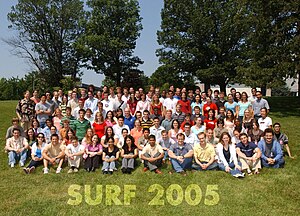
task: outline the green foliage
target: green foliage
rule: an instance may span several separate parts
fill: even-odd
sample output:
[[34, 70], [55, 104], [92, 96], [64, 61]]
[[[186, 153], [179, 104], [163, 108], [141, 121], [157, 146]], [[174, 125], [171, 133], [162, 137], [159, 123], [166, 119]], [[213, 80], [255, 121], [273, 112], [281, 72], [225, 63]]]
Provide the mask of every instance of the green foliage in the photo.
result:
[[119, 87], [125, 74], [133, 70], [137, 71], [138, 65], [144, 63], [136, 56], [132, 56], [136, 45], [136, 41], [139, 36], [142, 29], [141, 20], [139, 13], [139, 5], [137, 0], [88, 0], [87, 5], [89, 8], [87, 12], [87, 20], [85, 24], [85, 34], [81, 37], [80, 41], [77, 45], [84, 57], [85, 66], [89, 69], [94, 69], [97, 73], [101, 73], [115, 81]]
[[245, 1], [244, 5], [246, 6], [249, 29], [245, 41], [246, 46], [242, 56], [244, 60], [242, 65], [237, 68], [238, 72], [238, 81], [251, 86], [255, 86], [274, 87], [282, 85], [283, 80], [287, 77], [296, 77], [297, 73], [297, 67], [299, 70], [299, 47], [300, 43], [299, 32], [299, 23], [300, 19], [299, 14], [299, 1], [294, 0], [290, 1], [270, 0], [266, 1], [261, 0], [257, 1]]
[[[229, 81], [235, 77], [236, 73], [235, 69], [239, 62], [238, 56], [239, 56], [243, 45], [242, 40], [244, 36], [245, 23], [246, 17], [242, 12], [243, 8], [238, 1], [229, 0], [225, 1], [205, 1], [183, 0], [166, 0], [161, 14], [162, 18], [161, 31], [158, 31], [158, 43], [164, 47], [157, 50], [157, 54], [164, 67], [169, 69], [176, 74], [178, 78], [192, 78], [195, 76], [204, 83], [209, 84], [219, 84], [223, 89]], [[163, 81], [168, 82], [168, 80]]]
[[36, 1], [32, 0], [19, 0], [16, 6], [13, 6], [10, 13], [8, 14], [8, 18], [11, 23], [9, 27], [17, 31], [18, 33], [17, 37], [6, 40], [6, 42], [16, 50], [15, 54], [27, 59], [37, 68], [41, 75], [47, 82], [51, 86], [55, 86], [60, 85], [60, 80], [66, 75], [70, 75], [75, 78], [78, 74], [79, 68], [80, 57], [75, 48], [76, 41], [82, 32], [81, 21], [84, 17], [83, 4], [80, 0], [40, 0]]

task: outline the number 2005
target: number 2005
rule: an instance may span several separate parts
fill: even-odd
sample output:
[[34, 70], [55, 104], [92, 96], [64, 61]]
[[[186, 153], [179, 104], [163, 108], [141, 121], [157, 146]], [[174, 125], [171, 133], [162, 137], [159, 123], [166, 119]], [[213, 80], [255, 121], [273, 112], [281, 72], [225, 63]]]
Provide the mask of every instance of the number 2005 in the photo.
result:
[[[177, 184], [171, 184], [165, 191], [164, 187], [159, 184], [153, 184], [148, 188], [148, 192], [153, 193], [157, 192], [156, 193], [156, 194], [153, 198], [148, 204], [149, 205], [165, 205], [164, 194], [165, 194], [167, 202], [171, 205], [174, 206], [180, 205], [183, 201], [184, 200], [189, 205], [194, 206], [199, 205], [202, 199], [202, 195], [203, 195], [202, 191], [199, 185], [195, 184], [191, 184], [187, 186], [185, 190], [179, 185]], [[207, 185], [205, 193], [204, 202], [204, 204], [209, 206], [216, 205], [219, 203], [220, 197], [217, 191], [218, 191], [218, 185]]]

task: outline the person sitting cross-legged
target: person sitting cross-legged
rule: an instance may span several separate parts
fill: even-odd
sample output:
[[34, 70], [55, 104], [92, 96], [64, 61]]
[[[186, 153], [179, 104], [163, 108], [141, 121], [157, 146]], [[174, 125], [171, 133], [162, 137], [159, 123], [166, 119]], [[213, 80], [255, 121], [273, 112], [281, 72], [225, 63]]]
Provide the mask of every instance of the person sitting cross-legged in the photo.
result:
[[242, 164], [242, 170], [247, 170], [247, 172], [250, 176], [252, 173], [251, 168], [253, 169], [255, 174], [259, 174], [259, 170], [261, 167], [261, 162], [260, 158], [261, 156], [261, 152], [259, 148], [253, 142], [249, 142], [248, 140], [248, 136], [246, 133], [242, 133], [238, 136], [241, 142], [236, 145], [236, 150], [238, 157], [239, 160]]
[[285, 162], [283, 157], [283, 153], [280, 145], [274, 138], [274, 134], [272, 129], [271, 128], [267, 128], [264, 132], [264, 139], [263, 139], [258, 143], [258, 147], [261, 151], [262, 155], [261, 156], [262, 167], [282, 168], [283, 167]]
[[195, 162], [192, 166], [193, 169], [200, 171], [208, 170], [212, 170], [216, 169], [218, 165], [217, 164], [215, 161], [215, 150], [213, 145], [206, 142], [206, 135], [204, 132], [200, 132], [198, 135], [199, 143], [197, 143], [195, 144], [193, 149], [194, 151], [194, 156]]
[[52, 134], [51, 137], [51, 142], [45, 146], [45, 147], [42, 152], [44, 167], [44, 174], [48, 174], [49, 173], [49, 169], [48, 166], [51, 165], [55, 166], [57, 164], [58, 166], [56, 170], [56, 173], [60, 173], [62, 169], [63, 168], [61, 168], [64, 161], [65, 155], [65, 145], [59, 143], [59, 138], [57, 134]]
[[8, 153], [9, 163], [10, 167], [14, 167], [18, 159], [21, 167], [23, 167], [26, 161], [27, 155], [28, 143], [26, 138], [21, 136], [20, 133], [20, 129], [16, 128], [13, 128], [12, 132], [13, 134], [13, 136], [7, 139], [6, 142], [5, 150], [9, 152]]
[[[168, 153], [172, 166], [176, 173], [179, 173], [185, 176], [186, 174], [185, 170], [190, 169], [191, 169], [193, 157], [193, 150], [191, 145], [184, 143], [185, 137], [183, 133], [179, 133], [178, 135], [177, 133], [177, 142], [174, 144], [170, 146]], [[170, 174], [172, 173], [171, 171]]]
[[141, 153], [141, 159], [144, 160], [144, 167], [143, 171], [145, 172], [148, 170], [153, 171], [158, 174], [162, 174], [162, 172], [157, 168], [161, 167], [162, 163], [162, 160], [164, 156], [164, 151], [162, 147], [158, 144], [157, 145], [155, 137], [154, 135], [150, 135], [149, 138], [149, 142], [143, 149]]
[[71, 145], [68, 145], [66, 148], [65, 153], [68, 158], [68, 163], [70, 168], [68, 172], [69, 173], [74, 173], [78, 172], [78, 170], [82, 161], [82, 155], [83, 155], [85, 151], [85, 147], [83, 145], [79, 145], [78, 137], [75, 136], [71, 138]]

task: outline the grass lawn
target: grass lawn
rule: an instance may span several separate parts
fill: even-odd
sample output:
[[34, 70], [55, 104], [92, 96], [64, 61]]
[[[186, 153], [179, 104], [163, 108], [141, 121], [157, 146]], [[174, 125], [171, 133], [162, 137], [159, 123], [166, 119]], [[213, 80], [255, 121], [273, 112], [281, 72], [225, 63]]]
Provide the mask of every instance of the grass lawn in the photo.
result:
[[[300, 125], [300, 103], [299, 98], [273, 98], [268, 99], [270, 103], [273, 123], [278, 121], [282, 124], [282, 129], [289, 137], [291, 151], [295, 159], [286, 158], [286, 165], [284, 169], [263, 169], [259, 176], [248, 176], [242, 180], [234, 178], [224, 172], [218, 171], [189, 173], [186, 177], [175, 174], [171, 175], [167, 174], [170, 167], [162, 168], [164, 175], [157, 175], [153, 173], [142, 173], [142, 165], [130, 175], [124, 175], [119, 171], [110, 176], [102, 175], [99, 170], [94, 173], [87, 173], [82, 170], [76, 174], [67, 174], [66, 167], [61, 174], [55, 174], [52, 168], [50, 175], [43, 175], [40, 166], [33, 175], [25, 175], [20, 167], [9, 168], [7, 162], [7, 155], [1, 150], [0, 176], [1, 181], [0, 186], [1, 197], [0, 210], [0, 215], [89, 215], [93, 214], [102, 215], [192, 215], [205, 215], [298, 215], [300, 211], [300, 159], [299, 155]], [[0, 101], [0, 111], [1, 115], [0, 124], [1, 149], [5, 146], [5, 131], [10, 125], [11, 119], [15, 114], [16, 101]], [[79, 185], [79, 190], [74, 192], [83, 198], [79, 205], [70, 205], [69, 202], [76, 199], [67, 193], [71, 185]], [[132, 185], [136, 187], [135, 196], [130, 201], [127, 196], [124, 200], [124, 185]], [[121, 195], [117, 197], [121, 201], [113, 200], [110, 206], [112, 195], [117, 188], [121, 188]], [[162, 193], [158, 200], [152, 200], [155, 196], [159, 195], [158, 191]], [[97, 199], [103, 195], [101, 203], [95, 201], [97, 194]], [[127, 190], [126, 196], [131, 195]], [[102, 194], [100, 185], [103, 186]], [[153, 184], [159, 184], [158, 188]], [[96, 194], [96, 184], [98, 189]]]

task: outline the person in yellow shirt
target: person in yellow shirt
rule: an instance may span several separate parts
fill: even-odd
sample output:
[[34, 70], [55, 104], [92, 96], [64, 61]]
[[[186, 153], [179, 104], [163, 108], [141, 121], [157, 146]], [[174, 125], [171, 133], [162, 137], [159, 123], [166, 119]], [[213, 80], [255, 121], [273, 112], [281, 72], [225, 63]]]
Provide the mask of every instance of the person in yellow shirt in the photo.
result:
[[208, 170], [212, 170], [216, 169], [218, 165], [217, 164], [215, 161], [215, 151], [214, 147], [210, 144], [206, 143], [206, 136], [204, 132], [200, 132], [198, 135], [199, 143], [195, 144], [193, 149], [195, 162], [192, 166], [192, 168], [199, 171]]

